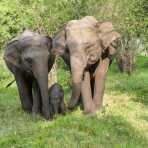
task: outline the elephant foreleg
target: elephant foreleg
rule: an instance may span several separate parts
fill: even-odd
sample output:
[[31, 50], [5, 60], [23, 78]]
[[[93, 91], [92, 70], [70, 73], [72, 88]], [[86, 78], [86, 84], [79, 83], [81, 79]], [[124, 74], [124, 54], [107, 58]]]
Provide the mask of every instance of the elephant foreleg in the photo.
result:
[[65, 105], [63, 101], [60, 105], [59, 112], [60, 113], [64, 115], [65, 113]]
[[82, 82], [81, 90], [83, 103], [84, 109], [84, 113], [87, 114], [94, 114], [95, 112], [95, 106], [92, 99], [92, 95], [90, 83], [90, 74], [89, 72], [85, 72], [84, 74], [84, 78]]
[[53, 104], [53, 110], [54, 114], [58, 114], [58, 112], [59, 106], [57, 104]]
[[71, 56], [70, 61], [71, 61], [71, 65], [72, 79], [72, 83], [73, 87], [72, 90], [72, 94], [68, 107], [70, 108], [68, 109], [73, 109], [77, 104], [80, 96], [81, 90], [81, 85], [84, 69], [86, 65], [85, 63], [85, 59], [83, 62], [83, 54], [82, 56], [80, 55], [73, 55], [75, 56]]
[[99, 64], [96, 69], [95, 74], [95, 81], [94, 94], [93, 101], [97, 109], [100, 109], [102, 107], [103, 99], [104, 92], [105, 86], [105, 81], [109, 65], [110, 61], [109, 62], [109, 58], [104, 58], [106, 59], [101, 59]]
[[33, 106], [32, 99], [32, 93], [31, 86], [32, 88], [31, 83], [31, 82], [26, 79], [21, 73], [17, 72], [15, 75], [15, 77], [19, 93], [22, 107], [23, 109], [24, 110], [28, 112], [32, 112], [32, 104]]
[[33, 103], [32, 112], [35, 113], [41, 113], [42, 105], [41, 96], [39, 87], [36, 81], [34, 81], [33, 84], [32, 89], [33, 87], [32, 91], [33, 97]]

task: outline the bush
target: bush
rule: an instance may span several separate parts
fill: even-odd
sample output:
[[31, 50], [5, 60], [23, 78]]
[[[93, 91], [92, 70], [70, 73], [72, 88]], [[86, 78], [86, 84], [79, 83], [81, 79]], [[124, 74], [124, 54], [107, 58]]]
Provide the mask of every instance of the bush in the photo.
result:
[[147, 14], [147, 0], [131, 0], [129, 3], [129, 0], [86, 0], [53, 0], [13, 0], [1, 0], [0, 3], [0, 39], [1, 37], [0, 44], [1, 49], [7, 41], [25, 28], [30, 28], [39, 32], [52, 36], [58, 30], [63, 27], [66, 22], [72, 19], [77, 19], [83, 16], [87, 15], [91, 15], [95, 16], [99, 20], [111, 20], [122, 33], [128, 32], [130, 34], [142, 38], [143, 42], [147, 43], [147, 39], [148, 35], [147, 28], [148, 21]]

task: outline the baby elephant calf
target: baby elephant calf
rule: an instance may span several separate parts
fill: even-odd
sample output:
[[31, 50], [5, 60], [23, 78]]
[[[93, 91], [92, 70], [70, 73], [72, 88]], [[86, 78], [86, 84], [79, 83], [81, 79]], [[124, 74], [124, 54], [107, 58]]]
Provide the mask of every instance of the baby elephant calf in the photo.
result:
[[50, 114], [52, 118], [54, 114], [65, 114], [65, 110], [64, 97], [64, 92], [62, 86], [57, 83], [54, 84], [50, 87], [48, 93], [49, 93], [49, 97], [50, 113]]

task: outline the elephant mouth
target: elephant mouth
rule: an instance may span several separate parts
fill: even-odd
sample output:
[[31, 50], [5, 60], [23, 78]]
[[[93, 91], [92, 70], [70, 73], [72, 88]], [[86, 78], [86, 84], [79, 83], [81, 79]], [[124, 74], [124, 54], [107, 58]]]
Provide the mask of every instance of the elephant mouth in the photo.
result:
[[32, 77], [33, 73], [31, 70], [27, 70], [26, 72], [25, 70], [25, 75], [28, 77]]

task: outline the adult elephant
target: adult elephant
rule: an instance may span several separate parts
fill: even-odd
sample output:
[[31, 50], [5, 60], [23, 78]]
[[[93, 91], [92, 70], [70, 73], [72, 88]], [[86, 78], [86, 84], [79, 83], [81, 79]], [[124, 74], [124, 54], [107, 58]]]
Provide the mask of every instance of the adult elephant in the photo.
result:
[[105, 80], [109, 64], [111, 61], [111, 57], [115, 54], [116, 50], [117, 42], [120, 37], [120, 34], [114, 30], [114, 28], [111, 22], [98, 22], [93, 16], [87, 16], [79, 20], [73, 20], [67, 23], [63, 30], [60, 31], [53, 39], [53, 51], [55, 55], [61, 55], [65, 61], [69, 66], [71, 70], [73, 87], [72, 92], [71, 98], [69, 104], [69, 108], [72, 109], [75, 107], [78, 101], [81, 93], [83, 99], [84, 111], [86, 113], [94, 113], [101, 108], [104, 91], [105, 84]]
[[15, 78], [17, 85], [21, 102], [22, 107], [25, 111], [30, 112], [38, 113], [39, 112], [43, 114], [43, 115], [46, 119], [50, 119], [49, 107], [48, 90], [48, 72], [51, 68], [54, 62], [54, 58], [51, 54], [51, 48], [52, 42], [51, 38], [49, 38], [45, 36], [41, 36], [40, 34], [33, 32], [29, 30], [25, 30], [22, 34], [15, 38], [10, 41], [7, 46], [5, 51], [4, 58], [5, 61], [9, 69], [13, 74]]

